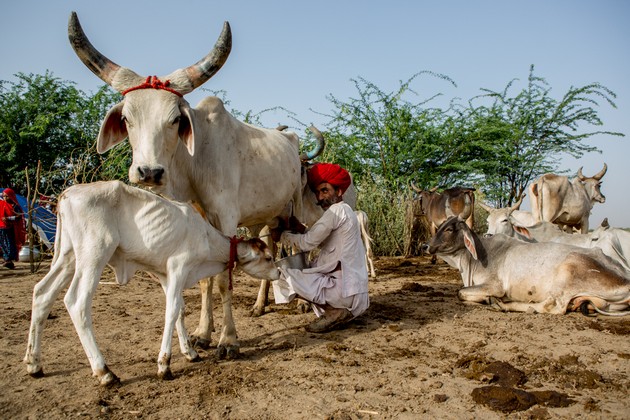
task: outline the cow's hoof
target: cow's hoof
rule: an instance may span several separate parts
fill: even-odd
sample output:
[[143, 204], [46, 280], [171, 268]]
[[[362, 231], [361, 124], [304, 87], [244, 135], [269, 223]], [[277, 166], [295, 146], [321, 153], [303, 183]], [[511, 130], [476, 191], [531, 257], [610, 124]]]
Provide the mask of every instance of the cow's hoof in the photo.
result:
[[207, 339], [205, 339], [198, 337], [192, 337], [191, 340], [193, 347], [205, 350], [209, 349], [211, 346], [211, 341]]
[[253, 317], [259, 317], [265, 314], [265, 309], [263, 306], [262, 308], [254, 306], [251, 310], [250, 312], [250, 316]]
[[162, 380], [169, 381], [174, 379], [174, 377], [170, 368], [162, 372], [158, 372], [158, 378]]
[[29, 375], [33, 378], [41, 378], [45, 376], [44, 373], [43, 368], [41, 368], [33, 372], [29, 372]]
[[219, 359], [232, 360], [236, 359], [240, 356], [240, 352], [239, 347], [234, 345], [229, 346], [223, 345], [218, 346], [216, 354]]
[[120, 385], [121, 382], [119, 378], [114, 374], [110, 371], [101, 377], [99, 381], [101, 386], [106, 387], [114, 387]]
[[198, 355], [200, 354], [196, 354], [195, 356], [188, 359], [189, 362], [193, 363], [197, 363], [202, 361], [202, 358]]

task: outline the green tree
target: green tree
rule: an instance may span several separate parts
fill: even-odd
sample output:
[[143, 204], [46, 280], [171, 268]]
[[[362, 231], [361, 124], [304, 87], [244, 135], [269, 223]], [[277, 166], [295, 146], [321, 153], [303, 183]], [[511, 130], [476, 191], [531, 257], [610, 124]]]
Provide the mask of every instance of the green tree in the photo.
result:
[[[53, 192], [66, 184], [69, 178], [75, 177], [77, 171], [75, 154], [81, 155], [93, 145], [98, 129], [98, 125], [107, 109], [115, 99], [117, 94], [102, 88], [93, 96], [86, 95], [75, 87], [73, 82], [62, 81], [47, 71], [44, 75], [39, 75], [18, 73], [14, 82], [0, 80], [0, 106], [2, 110], [0, 117], [0, 181], [4, 185], [11, 185], [20, 191], [24, 191], [26, 182], [25, 168], [35, 169], [40, 161], [43, 169], [42, 181]], [[99, 164], [94, 158], [90, 158], [92, 167]]]
[[[545, 79], [534, 75], [534, 65], [530, 69], [526, 87], [514, 96], [509, 96], [516, 79], [512, 80], [501, 92], [483, 89], [485, 93], [472, 99], [466, 112], [460, 114], [468, 120], [469, 128], [464, 134], [468, 147], [469, 159], [473, 164], [475, 173], [480, 177], [488, 199], [501, 207], [513, 204], [526, 190], [527, 185], [540, 175], [557, 170], [560, 159], [567, 154], [578, 158], [589, 152], [600, 152], [596, 147], [586, 144], [585, 140], [597, 134], [623, 136], [622, 133], [606, 131], [590, 131], [586, 128], [603, 126], [596, 109], [600, 99], [614, 107], [615, 93], [598, 83], [593, 83], [580, 87], [570, 87], [559, 101], [551, 96], [551, 89]], [[473, 106], [473, 102], [486, 99], [493, 101], [490, 105]]]
[[440, 108], [428, 108], [426, 104], [442, 94], [437, 94], [417, 103], [413, 103], [405, 99], [408, 95], [416, 93], [409, 86], [419, 75], [429, 75], [446, 81], [454, 85], [454, 81], [443, 75], [423, 71], [414, 75], [405, 82], [401, 82], [399, 88], [391, 92], [385, 92], [372, 83], [362, 78], [352, 80], [358, 92], [358, 98], [351, 98], [346, 101], [337, 98], [331, 94], [327, 97], [334, 107], [328, 126], [326, 150], [320, 160], [336, 162], [347, 168], [359, 179], [370, 179], [388, 188], [406, 187], [410, 180], [422, 179], [421, 185], [436, 182], [442, 174], [429, 170], [438, 166], [438, 162], [443, 161], [439, 154], [442, 150], [444, 113]]

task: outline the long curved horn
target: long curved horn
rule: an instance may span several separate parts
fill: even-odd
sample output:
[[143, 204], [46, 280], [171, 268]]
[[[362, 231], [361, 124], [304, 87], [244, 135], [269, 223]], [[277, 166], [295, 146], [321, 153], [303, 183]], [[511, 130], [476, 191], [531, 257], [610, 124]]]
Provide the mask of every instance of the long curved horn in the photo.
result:
[[325, 140], [321, 132], [314, 126], [310, 126], [309, 129], [313, 134], [316, 140], [316, 145], [311, 151], [300, 154], [300, 160], [305, 161], [311, 160], [320, 155], [323, 151], [325, 147]]
[[[132, 71], [115, 63], [99, 52], [89, 41], [81, 26], [76, 13], [72, 11], [70, 16], [68, 26], [68, 34], [70, 42], [75, 52], [80, 59], [92, 72], [109, 85], [121, 92], [135, 85], [144, 79]], [[232, 45], [231, 30], [228, 22], [224, 22], [223, 30], [213, 48], [205, 57], [193, 65], [183, 69], [177, 70], [167, 77], [172, 79], [171, 87], [183, 94], [189, 93], [197, 87], [204, 83], [220, 69], [228, 58]], [[120, 70], [125, 70], [125, 77], [115, 77]]]
[[[223, 65], [226, 61], [231, 51], [232, 43], [231, 29], [229, 24], [226, 20], [223, 25], [223, 29], [212, 50], [202, 59], [193, 65], [183, 69], [187, 76], [192, 86], [192, 90], [203, 84], [213, 76]], [[181, 92], [185, 94], [189, 92]]]
[[432, 188], [428, 191], [431, 193], [433, 193], [437, 191], [438, 190], [438, 186]]
[[415, 186], [416, 185], [412, 182], [411, 181], [411, 186], [413, 190], [414, 190], [418, 193], [421, 193], [422, 191], [422, 190]]
[[584, 174], [583, 176], [582, 169], [584, 167], [580, 167], [577, 173], [577, 177], [582, 181], [585, 179]]
[[79, 58], [92, 72], [109, 85], [111, 85], [116, 74], [121, 67], [103, 55], [90, 43], [81, 26], [78, 18], [76, 12], [72, 11], [68, 23], [68, 35], [70, 43], [75, 52]]
[[600, 172], [599, 172], [593, 176], [594, 179], [599, 181], [605, 174], [607, 170], [607, 166], [605, 162], [603, 168]]

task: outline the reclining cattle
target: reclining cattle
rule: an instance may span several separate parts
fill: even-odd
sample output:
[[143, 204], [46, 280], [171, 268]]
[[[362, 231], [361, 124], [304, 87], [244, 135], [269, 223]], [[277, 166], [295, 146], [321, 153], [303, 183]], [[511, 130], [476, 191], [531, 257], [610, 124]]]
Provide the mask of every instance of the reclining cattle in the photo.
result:
[[58, 220], [54, 259], [49, 273], [34, 286], [31, 323], [25, 360], [30, 376], [38, 377], [43, 375], [41, 360], [41, 339], [45, 322], [59, 292], [69, 285], [64, 301], [92, 368], [101, 385], [110, 385], [120, 381], [107, 366], [96, 342], [92, 326], [91, 303], [105, 265], [113, 267], [117, 283], [126, 285], [137, 270], [146, 270], [157, 276], [166, 296], [165, 324], [158, 361], [158, 377], [166, 379], [172, 378], [170, 367], [173, 328], [177, 328], [181, 352], [190, 361], [198, 360], [199, 356], [192, 346], [184, 325], [183, 289], [195, 286], [201, 278], [217, 274], [236, 264], [247, 273], [255, 277], [273, 280], [279, 276], [270, 251], [260, 239], [245, 241], [228, 238], [212, 226], [192, 205], [170, 201], [154, 194], [116, 181], [77, 185], [69, 188], [62, 194], [58, 207]]
[[610, 228], [606, 219], [597, 229], [592, 232], [582, 234], [564, 232], [558, 225], [548, 222], [542, 221], [529, 226], [524, 226], [513, 217], [513, 213], [505, 209], [494, 210], [490, 209], [488, 220], [488, 229], [486, 235], [503, 234], [527, 242], [554, 242], [586, 248], [600, 248], [603, 253], [619, 263], [625, 269], [630, 271], [630, 234], [622, 229]]
[[[302, 185], [298, 138], [295, 133], [256, 127], [239, 121], [227, 112], [222, 101], [215, 97], [204, 98], [195, 109], [182, 97], [204, 83], [222, 67], [231, 50], [231, 32], [227, 21], [212, 51], [194, 65], [178, 70], [164, 77], [144, 77], [111, 61], [91, 45], [74, 12], [70, 16], [68, 30], [70, 42], [81, 61], [102, 80], [124, 95], [124, 100], [110, 109], [101, 125], [97, 141], [97, 150], [102, 153], [128, 138], [133, 152], [129, 175], [130, 182], [143, 185], [180, 201], [192, 200], [200, 203], [213, 226], [229, 236], [235, 235], [239, 226], [259, 229], [266, 224], [277, 226], [276, 216], [289, 217], [291, 206], [296, 217], [301, 217]], [[226, 274], [217, 275], [223, 306], [224, 320], [218, 347], [219, 357], [235, 357], [239, 350]], [[211, 281], [202, 280], [200, 284], [202, 295], [200, 324], [194, 333], [200, 345], [209, 345], [213, 330]]]
[[[437, 187], [430, 190], [422, 190], [418, 188], [412, 183], [412, 187], [419, 195], [420, 206], [421, 214], [427, 218], [429, 225], [431, 236], [435, 236], [436, 232], [440, 225], [446, 221], [450, 216], [459, 216], [464, 220], [472, 230], [474, 223], [474, 207], [475, 199], [474, 194], [475, 188], [454, 187], [446, 189], [441, 193], [437, 192]], [[432, 256], [432, 264], [437, 261], [435, 256]]]
[[480, 238], [460, 219], [452, 217], [441, 226], [436, 235], [429, 243], [428, 251], [439, 256], [459, 270], [465, 287], [459, 291], [458, 297], [465, 302], [496, 304], [501, 310], [512, 311], [562, 314], [580, 309], [584, 312], [592, 309], [602, 313], [626, 315], [622, 311], [630, 308], [630, 275], [618, 264], [607, 257], [599, 249], [586, 249], [558, 243], [527, 243], [501, 234]]
[[545, 174], [530, 185], [530, 199], [533, 213], [537, 221], [548, 221], [559, 225], [569, 233], [574, 228], [582, 233], [587, 233], [589, 229], [589, 216], [595, 202], [605, 203], [605, 197], [601, 192], [601, 180], [607, 170], [607, 166], [604, 162], [603, 169], [592, 177], [585, 177], [582, 173], [582, 167], [578, 171], [577, 176], [572, 182], [566, 177], [553, 174]]
[[482, 208], [488, 212], [487, 221], [487, 234], [503, 233], [507, 233], [512, 229], [511, 220], [515, 221], [518, 226], [531, 226], [536, 224], [536, 220], [531, 212], [519, 210], [521, 204], [525, 195], [522, 195], [520, 199], [511, 207], [500, 208], [496, 209], [482, 202], [478, 203]]

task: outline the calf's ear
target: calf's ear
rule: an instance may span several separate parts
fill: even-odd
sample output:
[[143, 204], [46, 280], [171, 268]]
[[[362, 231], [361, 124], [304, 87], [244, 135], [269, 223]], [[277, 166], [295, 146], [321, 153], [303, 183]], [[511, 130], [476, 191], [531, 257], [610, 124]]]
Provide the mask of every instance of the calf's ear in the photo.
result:
[[470, 253], [475, 260], [479, 259], [478, 258], [477, 251], [475, 245], [475, 241], [473, 235], [467, 230], [463, 230], [464, 238], [464, 243], [466, 248]]

